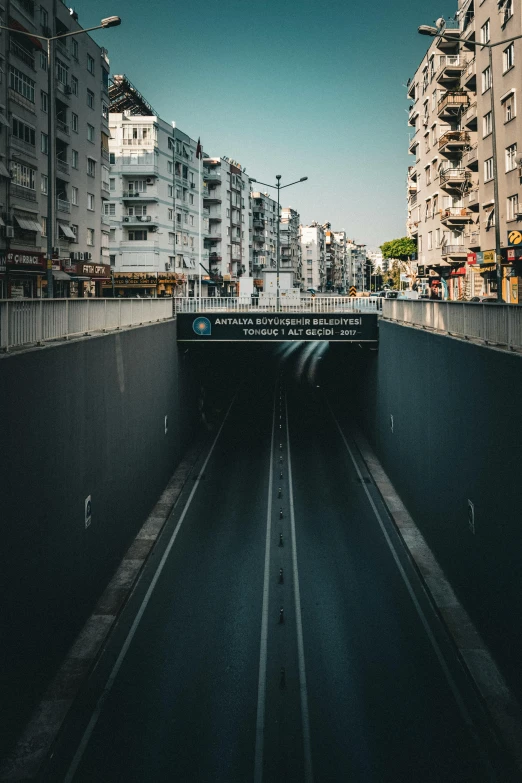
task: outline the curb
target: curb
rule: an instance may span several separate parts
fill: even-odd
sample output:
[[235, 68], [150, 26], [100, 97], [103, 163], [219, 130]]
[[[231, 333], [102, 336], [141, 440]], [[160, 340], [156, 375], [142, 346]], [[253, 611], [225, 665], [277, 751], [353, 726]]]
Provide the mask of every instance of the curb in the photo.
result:
[[510, 753], [518, 771], [522, 774], [522, 710], [470, 617], [455, 594], [442, 569], [417, 526], [404, 505], [368, 442], [361, 432], [356, 431], [352, 437], [359, 451], [406, 548], [415, 564], [428, 593], [460, 655], [462, 662], [482, 699], [498, 737]]
[[0, 767], [0, 781], [12, 783], [35, 780], [53, 744], [76, 697], [99, 658], [106, 641], [131, 593], [153, 548], [163, 529], [201, 453], [204, 441], [201, 437], [189, 450], [178, 466], [158, 501], [127, 551], [112, 578], [99, 599], [91, 615], [76, 638], [60, 668], [48, 687], [43, 698], [35, 710], [15, 746]]

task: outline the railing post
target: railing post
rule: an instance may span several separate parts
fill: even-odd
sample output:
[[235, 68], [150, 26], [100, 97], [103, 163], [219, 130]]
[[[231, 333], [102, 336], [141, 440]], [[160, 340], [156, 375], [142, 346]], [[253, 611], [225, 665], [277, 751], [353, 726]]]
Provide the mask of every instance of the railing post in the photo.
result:
[[68, 339], [70, 332], [69, 308], [69, 300], [67, 297], [66, 302], [66, 312], [65, 316], [66, 320], [66, 335], [67, 339]]
[[121, 329], [121, 304], [122, 300], [121, 298], [117, 301], [119, 301], [119, 316], [118, 325], [118, 329]]
[[43, 342], [44, 329], [43, 326], [43, 299], [40, 299], [39, 306], [39, 334], [37, 334], [37, 342]]

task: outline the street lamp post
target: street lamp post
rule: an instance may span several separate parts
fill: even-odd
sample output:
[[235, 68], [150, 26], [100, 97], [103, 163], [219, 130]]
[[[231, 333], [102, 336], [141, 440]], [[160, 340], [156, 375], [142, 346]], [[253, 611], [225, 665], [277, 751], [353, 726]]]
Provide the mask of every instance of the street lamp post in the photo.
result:
[[446, 33], [443, 20], [437, 20], [442, 24], [438, 26], [420, 25], [417, 32], [422, 35], [445, 38], [454, 42], [461, 42], [476, 48], [486, 47], [488, 51], [491, 84], [490, 88], [492, 133], [492, 147], [495, 225], [495, 257], [497, 288], [497, 298], [499, 302], [503, 302], [502, 287], [501, 245], [500, 224], [500, 213], [498, 183], [498, 160], [497, 153], [494, 90], [493, 62], [492, 51], [496, 46], [503, 45], [522, 38], [522, 34], [493, 43], [477, 42], [451, 36]]
[[47, 42], [48, 105], [47, 146], [48, 161], [47, 170], [47, 255], [46, 264], [47, 298], [53, 298], [53, 287], [52, 264], [54, 240], [54, 229], [55, 201], [54, 197], [55, 187], [55, 114], [54, 85], [55, 77], [54, 70], [53, 45], [54, 41], [67, 37], [71, 37], [96, 30], [118, 26], [122, 23], [119, 16], [113, 16], [102, 19], [99, 25], [93, 27], [49, 37], [34, 34], [6, 26], [0, 25], [0, 29]]
[[254, 178], [250, 178], [250, 182], [254, 182], [270, 188], [277, 188], [277, 223], [276, 246], [276, 312], [279, 312], [280, 302], [280, 216], [279, 212], [280, 208], [280, 190], [305, 181], [309, 178], [307, 177], [303, 177], [296, 181], [282, 186], [280, 184], [281, 175], [276, 175], [277, 185], [271, 185], [260, 181]]

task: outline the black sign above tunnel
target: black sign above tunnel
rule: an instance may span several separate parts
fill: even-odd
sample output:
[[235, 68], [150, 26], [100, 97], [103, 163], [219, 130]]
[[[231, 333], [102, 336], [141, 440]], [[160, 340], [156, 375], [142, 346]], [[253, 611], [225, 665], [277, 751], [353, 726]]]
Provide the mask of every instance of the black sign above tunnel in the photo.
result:
[[177, 314], [177, 341], [195, 341], [199, 342], [226, 341], [330, 341], [350, 342], [378, 342], [377, 315], [364, 313], [325, 314], [315, 313], [271, 313], [267, 314], [258, 312], [235, 313]]

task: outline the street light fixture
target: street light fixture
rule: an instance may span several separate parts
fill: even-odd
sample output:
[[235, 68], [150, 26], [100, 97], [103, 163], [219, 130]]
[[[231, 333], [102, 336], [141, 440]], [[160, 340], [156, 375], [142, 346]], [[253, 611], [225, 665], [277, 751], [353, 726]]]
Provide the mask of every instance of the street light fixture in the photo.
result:
[[276, 312], [279, 312], [280, 302], [280, 190], [308, 180], [307, 176], [299, 178], [300, 179], [282, 186], [280, 184], [281, 175], [276, 175], [277, 184], [273, 185], [262, 182], [254, 178], [250, 178], [249, 181], [264, 185], [270, 188], [277, 188], [277, 223], [276, 256]]
[[454, 42], [460, 42], [476, 48], [486, 47], [488, 49], [491, 84], [490, 88], [492, 132], [492, 144], [494, 199], [495, 229], [495, 258], [497, 285], [497, 300], [503, 303], [502, 288], [501, 246], [500, 227], [500, 209], [499, 205], [497, 151], [494, 94], [494, 84], [492, 50], [497, 46], [503, 45], [522, 38], [522, 34], [496, 42], [477, 42], [448, 35], [443, 18], [439, 19], [436, 26], [422, 25], [418, 27], [418, 34], [434, 37], [446, 38]]
[[104, 29], [121, 25], [121, 18], [117, 16], [111, 16], [101, 20], [99, 25], [54, 36], [48, 37], [1, 25], [0, 29], [40, 40], [46, 41], [47, 45], [48, 104], [48, 118], [47, 133], [48, 137], [47, 196], [47, 255], [46, 264], [47, 298], [53, 298], [53, 287], [52, 264], [54, 240], [54, 229], [55, 201], [54, 197], [55, 185], [55, 110], [53, 52], [52, 42], [68, 37], [74, 36], [100, 29]]

